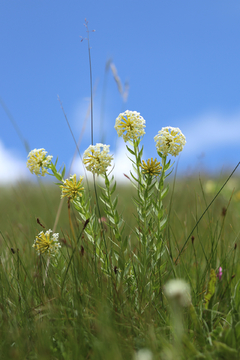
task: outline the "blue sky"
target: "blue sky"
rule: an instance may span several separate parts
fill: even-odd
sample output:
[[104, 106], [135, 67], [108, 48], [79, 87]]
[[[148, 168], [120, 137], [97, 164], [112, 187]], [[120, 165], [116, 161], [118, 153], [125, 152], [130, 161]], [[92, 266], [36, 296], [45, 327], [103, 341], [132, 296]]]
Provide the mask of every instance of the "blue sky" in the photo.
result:
[[[206, 171], [218, 173], [232, 169], [240, 159], [240, 2], [235, 0], [187, 1], [151, 0], [147, 1], [123, 0], [85, 0], [81, 1], [67, 0], [3, 0], [0, 4], [0, 40], [1, 46], [0, 69], [0, 119], [1, 123], [0, 144], [0, 182], [29, 176], [25, 163], [27, 154], [21, 139], [6, 113], [7, 108], [31, 149], [43, 147], [69, 169], [75, 146], [57, 97], [59, 95], [76, 139], [82, 136], [80, 148], [82, 153], [90, 144], [90, 121], [85, 122], [90, 96], [89, 65], [87, 41], [81, 41], [81, 37], [87, 37], [84, 21], [87, 17], [89, 28], [97, 31], [90, 33], [94, 96], [94, 143], [104, 141], [115, 155], [117, 174], [124, 172], [126, 152], [114, 129], [115, 120], [119, 113], [128, 109], [139, 111], [146, 121], [146, 134], [143, 139], [145, 158], [157, 156], [153, 138], [163, 126], [178, 126], [186, 137], [187, 143], [179, 159], [179, 172], [184, 175]], [[105, 72], [106, 64], [110, 58], [116, 69], [123, 86], [126, 81], [129, 85], [129, 93], [126, 103], [122, 99], [111, 71]], [[78, 160], [72, 170], [78, 171], [80, 165]]]

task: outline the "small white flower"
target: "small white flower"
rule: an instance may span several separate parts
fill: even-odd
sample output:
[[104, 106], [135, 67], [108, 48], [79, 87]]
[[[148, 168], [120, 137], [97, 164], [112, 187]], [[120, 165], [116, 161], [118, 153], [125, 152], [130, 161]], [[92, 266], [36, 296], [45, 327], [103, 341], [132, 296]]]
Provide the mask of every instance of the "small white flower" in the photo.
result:
[[164, 287], [164, 292], [167, 298], [171, 301], [173, 301], [179, 305], [183, 307], [188, 307], [191, 303], [191, 293], [189, 284], [184, 281], [185, 280], [177, 279], [172, 279], [174, 280], [169, 280]]
[[53, 156], [49, 155], [47, 155], [47, 151], [44, 151], [46, 150], [42, 148], [40, 149], [35, 149], [29, 152], [28, 157], [29, 158], [27, 161], [27, 166], [32, 174], [35, 173], [38, 177], [38, 175], [45, 176], [47, 173], [48, 175], [47, 169], [49, 166], [51, 162], [51, 160]]
[[153, 355], [151, 351], [148, 349], [141, 349], [137, 351], [134, 355], [134, 360], [151, 360], [153, 359]]
[[105, 174], [107, 170], [108, 167], [111, 166], [111, 162], [113, 158], [113, 156], [109, 155], [109, 149], [110, 145], [104, 145], [98, 142], [95, 146], [91, 145], [85, 151], [83, 155], [83, 162], [85, 165], [87, 170], [91, 171], [94, 174]]
[[118, 117], [116, 119], [115, 128], [117, 132], [119, 137], [123, 136], [124, 141], [126, 142], [130, 140], [137, 140], [137, 139], [145, 134], [144, 127], [145, 129], [145, 121], [143, 117], [138, 113], [139, 112], [126, 110], [124, 113], [120, 113]]
[[181, 152], [183, 148], [186, 143], [186, 139], [179, 128], [176, 128], [168, 126], [163, 128], [158, 133], [154, 138], [156, 145], [157, 151], [163, 154], [164, 157], [168, 154], [172, 154], [170, 155], [176, 156]]

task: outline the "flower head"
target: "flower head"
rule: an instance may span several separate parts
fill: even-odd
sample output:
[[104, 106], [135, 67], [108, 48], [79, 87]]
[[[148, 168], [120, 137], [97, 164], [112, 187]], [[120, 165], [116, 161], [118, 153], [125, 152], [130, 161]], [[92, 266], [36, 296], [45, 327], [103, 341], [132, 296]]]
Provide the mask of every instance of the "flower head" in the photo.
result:
[[219, 267], [217, 275], [218, 279], [221, 280], [222, 276], [223, 272], [222, 274], [222, 267]]
[[191, 299], [190, 288], [189, 284], [184, 281], [185, 280], [177, 279], [172, 279], [174, 280], [169, 280], [165, 286], [164, 287], [164, 292], [166, 296], [169, 300], [174, 302], [183, 307], [188, 307], [191, 303]]
[[161, 171], [162, 170], [162, 166], [160, 166], [160, 162], [157, 162], [157, 159], [153, 160], [153, 158], [147, 160], [147, 162], [146, 164], [144, 160], [142, 160], [142, 164], [140, 164], [140, 165], [143, 170], [142, 169], [143, 174], [148, 174], [152, 176], [154, 175], [158, 175]]
[[105, 174], [107, 169], [111, 164], [111, 162], [113, 158], [113, 156], [109, 155], [109, 149], [110, 145], [104, 145], [98, 142], [95, 146], [91, 145], [85, 151], [83, 155], [83, 162], [88, 170], [92, 172], [94, 174]]
[[134, 360], [152, 360], [153, 358], [153, 354], [149, 349], [145, 348], [138, 350], [134, 355]]
[[181, 152], [183, 148], [186, 143], [186, 139], [179, 128], [176, 128], [168, 126], [170, 127], [165, 127], [160, 131], [158, 133], [154, 138], [156, 145], [157, 151], [162, 153], [165, 157], [168, 153], [169, 154], [176, 156]]
[[44, 176], [49, 173], [47, 171], [47, 170], [51, 162], [51, 160], [53, 156], [49, 155], [47, 155], [47, 152], [43, 148], [41, 149], [35, 149], [31, 151], [30, 152], [28, 155], [27, 166], [32, 174], [34, 173], [38, 176], [39, 175]]
[[58, 252], [60, 247], [61, 247], [60, 243], [58, 242], [59, 234], [57, 233], [53, 233], [51, 236], [52, 230], [49, 229], [49, 230], [44, 233], [45, 232], [41, 231], [36, 238], [33, 245], [40, 256], [40, 254], [42, 254], [46, 253], [53, 256]]
[[63, 185], [60, 185], [60, 188], [62, 188], [62, 193], [61, 198], [68, 197], [72, 200], [71, 201], [75, 199], [78, 195], [79, 196], [81, 197], [82, 195], [81, 191], [84, 190], [84, 186], [83, 188], [82, 185], [83, 176], [81, 176], [79, 181], [77, 181], [76, 176], [76, 174], [72, 175], [74, 176], [70, 176], [70, 178], [65, 180], [63, 183]]
[[115, 128], [117, 132], [119, 137], [123, 136], [124, 141], [126, 142], [130, 140], [135, 140], [144, 135], [145, 133], [144, 129], [145, 125], [145, 121], [139, 112], [126, 110], [124, 113], [120, 113], [118, 117], [116, 119]]

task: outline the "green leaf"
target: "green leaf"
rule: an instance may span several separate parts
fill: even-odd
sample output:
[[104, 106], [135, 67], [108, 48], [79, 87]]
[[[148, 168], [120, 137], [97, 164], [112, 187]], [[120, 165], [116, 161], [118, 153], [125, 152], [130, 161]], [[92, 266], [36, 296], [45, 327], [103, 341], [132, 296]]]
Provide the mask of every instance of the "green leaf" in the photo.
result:
[[101, 197], [100, 195], [100, 199], [106, 207], [110, 208], [110, 206], [107, 200], [105, 200], [103, 195], [103, 193]]
[[127, 148], [129, 152], [133, 155], [135, 155], [134, 151], [131, 149], [126, 145]]
[[210, 275], [210, 279], [208, 284], [208, 288], [207, 292], [204, 297], [205, 303], [205, 308], [208, 309], [209, 302], [213, 295], [214, 295], [216, 286], [217, 276], [214, 270], [212, 269], [211, 268]]
[[159, 151], [157, 151], [157, 152], [159, 156], [159, 157], [163, 158], [163, 154]]
[[94, 244], [94, 239], [92, 235], [90, 235], [85, 229], [85, 232], [89, 241], [93, 244]]
[[135, 181], [139, 183], [139, 180], [135, 177], [131, 171], [130, 172], [130, 173], [132, 177]]
[[110, 221], [111, 222], [114, 224], [115, 224], [115, 220], [110, 213], [107, 213], [107, 217]]
[[117, 197], [113, 200], [113, 204], [112, 204], [115, 211], [118, 201], [118, 197]]
[[108, 189], [110, 183], [109, 180], [107, 176], [105, 176], [105, 184]]
[[121, 248], [122, 248], [122, 251], [125, 251], [127, 247], [128, 243], [128, 236], [125, 236], [124, 240], [123, 240]]
[[166, 172], [172, 165], [171, 164], [171, 160], [170, 160], [165, 164], [164, 169]]
[[141, 159], [142, 158], [143, 150], [143, 145], [139, 153], [139, 158]]
[[65, 173], [66, 169], [65, 165], [62, 171], [62, 178], [64, 178]]
[[104, 201], [108, 202], [108, 197], [109, 196], [105, 195], [105, 193], [101, 193], [101, 197]]
[[114, 215], [114, 219], [116, 226], [119, 222], [119, 217], [117, 212], [116, 211]]
[[[113, 241], [111, 237], [108, 237], [108, 238], [111, 242], [113, 244], [118, 248], [120, 249], [120, 247], [117, 243]], [[119, 253], [118, 252], [118, 254], [119, 254]]]
[[54, 174], [57, 179], [57, 180], [62, 181], [62, 177], [60, 173], [57, 172], [55, 173]]
[[159, 221], [162, 217], [164, 213], [164, 210], [162, 209], [161, 208], [158, 212], [158, 219]]
[[169, 183], [166, 187], [166, 189], [165, 187], [161, 194], [161, 200], [168, 194], [169, 188]]
[[116, 189], [116, 182], [115, 182], [111, 190], [110, 191], [111, 196], [115, 191]]
[[125, 223], [123, 219], [121, 218], [118, 223], [117, 225], [120, 232], [120, 228], [121, 230], [121, 234], [122, 236], [122, 231], [123, 233]]
[[167, 216], [162, 220], [160, 222], [160, 230], [163, 230], [167, 223], [167, 218], [168, 220]]

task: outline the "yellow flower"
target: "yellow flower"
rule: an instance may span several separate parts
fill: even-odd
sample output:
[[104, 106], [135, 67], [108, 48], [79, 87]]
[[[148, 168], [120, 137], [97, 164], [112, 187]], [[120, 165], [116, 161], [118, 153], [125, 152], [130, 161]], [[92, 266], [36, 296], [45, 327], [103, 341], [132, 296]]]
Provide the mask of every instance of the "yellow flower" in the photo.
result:
[[91, 145], [85, 151], [83, 155], [83, 162], [85, 165], [87, 170], [91, 171], [94, 174], [105, 174], [107, 170], [108, 167], [111, 166], [111, 162], [113, 158], [113, 156], [109, 155], [109, 149], [110, 145], [104, 145], [98, 142], [95, 146]]
[[156, 147], [158, 152], [162, 153], [163, 156], [167, 156], [165, 155], [170, 154], [176, 156], [181, 152], [183, 148], [186, 143], [186, 139], [179, 128], [176, 128], [168, 126], [170, 127], [165, 127], [160, 131], [158, 133], [154, 138], [156, 142]]
[[60, 188], [62, 188], [62, 193], [61, 198], [68, 197], [72, 200], [71, 201], [75, 199], [78, 196], [82, 196], [81, 190], [84, 190], [84, 186], [83, 188], [82, 185], [83, 176], [81, 176], [79, 181], [76, 180], [76, 174], [72, 175], [74, 176], [70, 176], [70, 178], [63, 181], [63, 185], [60, 185]]
[[160, 166], [160, 162], [157, 162], [157, 159], [153, 160], [153, 158], [147, 160], [147, 162], [146, 164], [144, 160], [142, 160], [142, 164], [140, 164], [143, 170], [142, 169], [143, 174], [148, 174], [152, 176], [154, 175], [158, 175], [161, 171], [162, 170], [162, 166]]
[[51, 236], [52, 230], [49, 229], [49, 230], [45, 232], [45, 235], [42, 230], [36, 237], [33, 246], [35, 248], [39, 255], [42, 254], [46, 253], [53, 256], [58, 252], [60, 247], [61, 247], [60, 243], [58, 242], [59, 234], [57, 233], [53, 233]]
[[144, 129], [145, 125], [145, 121], [139, 112], [126, 110], [124, 113], [120, 113], [118, 117], [116, 119], [115, 128], [117, 132], [119, 137], [123, 136], [124, 141], [126, 142], [130, 140], [137, 140], [139, 137], [144, 135], [145, 133]]
[[53, 156], [49, 155], [47, 157], [47, 152], [43, 148], [41, 149], [35, 149], [31, 151], [30, 152], [28, 155], [27, 166], [32, 174], [35, 173], [38, 177], [38, 175], [45, 176], [47, 173], [48, 175], [47, 169], [49, 166], [51, 162], [51, 160]]

